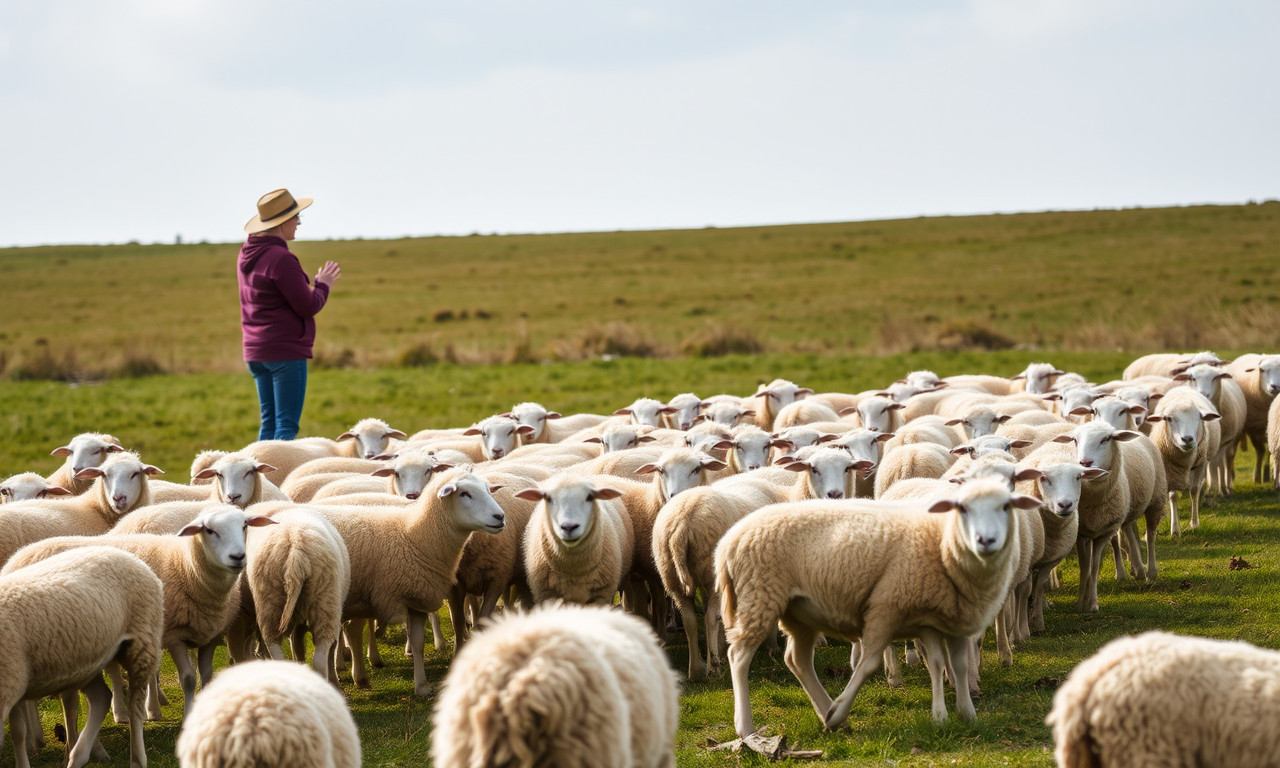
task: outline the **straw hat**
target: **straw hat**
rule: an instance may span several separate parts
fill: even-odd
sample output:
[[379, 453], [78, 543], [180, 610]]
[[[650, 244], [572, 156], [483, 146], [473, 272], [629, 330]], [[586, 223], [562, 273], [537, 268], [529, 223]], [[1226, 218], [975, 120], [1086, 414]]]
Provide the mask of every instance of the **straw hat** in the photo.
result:
[[244, 228], [246, 233], [259, 233], [270, 229], [288, 220], [312, 204], [314, 198], [306, 197], [295, 199], [287, 189], [277, 189], [262, 196], [257, 203], [258, 214], [247, 223]]

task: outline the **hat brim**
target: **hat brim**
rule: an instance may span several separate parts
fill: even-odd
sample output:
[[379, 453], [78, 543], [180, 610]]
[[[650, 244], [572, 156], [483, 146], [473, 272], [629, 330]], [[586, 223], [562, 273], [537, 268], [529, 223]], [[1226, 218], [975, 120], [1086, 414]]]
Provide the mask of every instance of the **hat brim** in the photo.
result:
[[264, 220], [259, 215], [255, 215], [244, 227], [245, 232], [251, 234], [268, 230], [296, 216], [304, 209], [312, 204], [314, 198], [306, 197], [295, 198], [297, 207], [287, 213]]

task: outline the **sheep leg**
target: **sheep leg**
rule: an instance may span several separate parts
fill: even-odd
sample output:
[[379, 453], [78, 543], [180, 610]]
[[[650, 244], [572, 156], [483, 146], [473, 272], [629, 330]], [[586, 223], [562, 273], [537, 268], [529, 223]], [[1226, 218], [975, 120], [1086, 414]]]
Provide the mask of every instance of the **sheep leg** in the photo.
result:
[[369, 677], [362, 651], [363, 645], [363, 632], [366, 622], [363, 620], [347, 621], [342, 628], [348, 647], [352, 649], [351, 660], [352, 676], [357, 688], [366, 689], [371, 688]]
[[696, 610], [692, 600], [686, 595], [677, 595], [676, 600], [676, 607], [681, 616], [689, 654], [688, 671], [687, 680], [700, 680], [706, 678], [708, 666], [710, 667], [713, 644], [712, 634], [713, 630], [709, 622], [706, 629], [707, 639], [707, 658], [704, 662], [698, 643], [697, 623]]
[[1091, 541], [1080, 536], [1077, 540], [1077, 553], [1080, 572], [1080, 579], [1077, 608], [1080, 613], [1088, 612], [1089, 596], [1089, 575], [1092, 569], [1091, 559], [1093, 550]]
[[193, 665], [187, 649], [180, 643], [174, 643], [166, 648], [169, 652], [177, 669], [184, 697], [184, 703], [181, 721], [185, 721], [186, 714], [193, 702], [196, 690], [197, 672]]
[[214, 654], [220, 642], [216, 640], [199, 647], [197, 653], [197, 659], [201, 690], [212, 681]]
[[926, 631], [917, 638], [917, 642], [924, 651], [924, 660], [931, 679], [932, 700], [931, 715], [935, 724], [945, 723], [948, 718], [945, 700], [945, 682], [947, 662], [947, 652], [940, 635], [932, 631]]
[[1264, 464], [1265, 446], [1260, 446], [1256, 440], [1252, 440], [1255, 451], [1255, 464], [1253, 472], [1253, 482], [1257, 484], [1263, 483], [1265, 474], [1264, 469]]
[[1125, 524], [1122, 528], [1125, 546], [1133, 573], [1135, 579], [1144, 581], [1148, 580], [1147, 571], [1142, 560], [1142, 550], [1137, 533], [1136, 521], [1132, 521]]
[[[147, 760], [144, 744], [144, 727], [147, 716], [147, 710], [150, 686], [145, 683], [146, 673], [135, 668], [131, 675], [131, 679], [128, 691], [129, 730], [130, 748], [130, 768], [145, 768]], [[156, 688], [159, 689], [157, 672]]]
[[[100, 674], [94, 676], [83, 689], [88, 703], [88, 710], [85, 727], [70, 750], [68, 764], [72, 768], [81, 768], [88, 763], [103, 722], [111, 707], [112, 693]], [[68, 745], [72, 744], [70, 728], [68, 730]], [[79, 695], [73, 692], [73, 696]]]
[[[147, 686], [147, 696], [146, 705], [147, 719], [152, 721], [161, 720], [163, 716], [161, 709], [163, 696], [158, 671], [152, 677]], [[130, 707], [130, 719], [132, 716], [133, 711]], [[129, 723], [132, 728], [133, 722], [131, 718]]]
[[1013, 631], [1013, 639], [1018, 642], [1022, 642], [1030, 638], [1030, 632], [1028, 612], [1032, 585], [1032, 579], [1028, 577], [1014, 587], [1014, 601], [1015, 619]]
[[996, 618], [995, 629], [998, 658], [1002, 666], [1008, 667], [1012, 666], [1013, 659], [1008, 627], [1008, 614], [1012, 608], [1013, 596], [1011, 592], [1007, 597]]
[[1191, 486], [1188, 493], [1191, 501], [1190, 519], [1189, 526], [1193, 529], [1198, 528], [1200, 524], [1199, 519], [1199, 515], [1201, 503], [1204, 493], [1203, 485], [1205, 473], [1205, 468], [1203, 465], [1192, 470], [1191, 477]]
[[1157, 578], [1157, 563], [1155, 550], [1157, 530], [1163, 510], [1162, 505], [1158, 504], [1149, 507], [1145, 514], [1146, 529], [1144, 533], [1146, 542], [1147, 557], [1146, 566], [1146, 573], [1147, 581], [1154, 582]]
[[904, 654], [904, 661], [907, 666], [914, 666], [921, 661], [915, 641], [908, 640], [906, 644]]
[[[19, 700], [11, 709], [9, 715], [10, 730], [14, 747], [15, 764], [17, 768], [30, 768], [27, 746], [28, 733], [27, 710], [23, 701]], [[0, 726], [0, 746], [3, 746], [3, 728]]]
[[749, 696], [749, 679], [748, 675], [752, 659], [759, 645], [747, 647], [740, 641], [729, 645], [727, 654], [729, 662], [734, 699], [734, 711], [735, 729], [739, 738], [745, 738], [754, 732], [753, 721]]
[[787, 623], [786, 630], [789, 635], [784, 656], [784, 661], [808, 696], [816, 714], [820, 719], [824, 718], [832, 703], [832, 699], [826, 691], [816, 673], [814, 662], [814, 651], [816, 643], [817, 632], [810, 627], [799, 624]]
[[[368, 654], [369, 664], [375, 668], [380, 668], [384, 667], [384, 662], [380, 654], [380, 650], [376, 638], [376, 625], [375, 620], [369, 618], [368, 623], [369, 635]], [[357, 650], [363, 648], [363, 643], [359, 643], [351, 647], [354, 655]]]
[[106, 671], [109, 676], [111, 688], [113, 692], [112, 710], [115, 723], [122, 724], [129, 722], [129, 714], [124, 695], [125, 688], [121, 669], [115, 661], [111, 661], [106, 666]]
[[883, 651], [890, 641], [874, 625], [869, 631], [865, 631], [861, 639], [861, 656], [846, 687], [834, 701], [823, 719], [826, 730], [833, 730], [847, 722], [853, 698], [867, 678], [877, 670], [881, 664]]
[[294, 661], [305, 664], [306, 660], [306, 634], [307, 630], [305, 625], [300, 624], [294, 627], [290, 635], [290, 639], [291, 653]]
[[955, 637], [947, 636], [945, 639], [954, 675], [956, 702], [956, 710], [961, 717], [972, 721], [976, 719], [976, 711], [971, 697], [968, 683], [969, 677], [969, 667], [968, 652], [970, 645], [970, 637]]
[[1095, 612], [1099, 610], [1098, 599], [1098, 589], [1100, 558], [1103, 551], [1107, 545], [1106, 540], [1096, 540], [1092, 541], [1091, 570], [1089, 577], [1089, 600], [1087, 608], [1087, 612]]
[[[45, 741], [42, 723], [39, 713], [37, 700], [28, 700], [21, 703], [26, 709], [28, 717], [28, 751], [33, 754], [37, 754], [45, 747]], [[76, 698], [76, 717], [78, 723], [78, 694], [73, 689], [72, 693]]]
[[1120, 531], [1109, 537], [1109, 543], [1112, 550], [1115, 564], [1115, 575], [1118, 582], [1124, 581], [1128, 579], [1128, 574], [1124, 566], [1124, 560], [1121, 545]]
[[968, 686], [970, 693], [980, 693], [979, 683], [981, 667], [981, 646], [982, 636], [979, 635], [969, 639], [967, 651], [968, 671]]
[[[455, 637], [455, 648], [460, 650], [468, 637], [466, 618], [464, 614], [466, 595], [459, 586], [454, 585], [451, 589], [447, 605]], [[438, 623], [438, 618], [432, 623], [433, 631]], [[437, 651], [441, 647], [437, 645]]]
[[413, 661], [414, 683], [415, 694], [424, 697], [431, 695], [432, 689], [426, 679], [424, 659], [425, 629], [427, 615], [420, 611], [410, 610], [407, 613], [407, 634]]
[[652, 625], [661, 643], [665, 646], [669, 639], [667, 632], [668, 610], [667, 597], [660, 578], [655, 575], [647, 579], [648, 590], [652, 601]]
[[[446, 641], [443, 634], [439, 616], [438, 610], [432, 612], [427, 616], [432, 630], [433, 638], [433, 645], [436, 651], [447, 651]], [[411, 649], [407, 643], [406, 648], [407, 654], [411, 656]], [[454, 629], [456, 637], [458, 632], [458, 628], [455, 624]], [[463, 623], [465, 625], [465, 619]]]
[[903, 680], [900, 665], [897, 658], [896, 647], [891, 643], [885, 647], [883, 654], [883, 662], [886, 672], [887, 684], [893, 688], [899, 688], [903, 687]]
[[[62, 706], [63, 722], [66, 733], [66, 747], [68, 756], [76, 744], [79, 737], [79, 689], [69, 689], [62, 692], [59, 697]], [[29, 706], [27, 710], [28, 723], [40, 723], [38, 708]], [[26, 704], [33, 705], [35, 701], [27, 701]]]
[[1179, 492], [1171, 489], [1168, 493], [1170, 522], [1170, 536], [1176, 538], [1180, 536], [1180, 529], [1178, 513], [1178, 504]]

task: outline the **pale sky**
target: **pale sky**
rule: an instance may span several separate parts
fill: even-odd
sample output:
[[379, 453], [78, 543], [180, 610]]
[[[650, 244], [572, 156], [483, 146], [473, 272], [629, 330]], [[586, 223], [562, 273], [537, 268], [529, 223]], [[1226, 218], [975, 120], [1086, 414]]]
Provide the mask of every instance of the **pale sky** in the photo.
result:
[[1280, 197], [1280, 3], [1275, 0], [772, 0], [492, 0], [2, 0], [0, 9], [0, 244], [239, 241], [259, 195], [278, 186], [316, 198], [299, 231], [302, 239], [673, 228], [877, 219], [922, 215], [1241, 202]]

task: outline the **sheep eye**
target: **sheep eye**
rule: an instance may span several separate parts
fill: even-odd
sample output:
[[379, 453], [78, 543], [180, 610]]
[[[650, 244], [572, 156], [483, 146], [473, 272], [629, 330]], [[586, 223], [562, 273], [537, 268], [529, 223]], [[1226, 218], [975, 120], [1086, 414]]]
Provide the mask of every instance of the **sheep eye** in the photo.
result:
[[698, 474], [702, 467], [698, 466], [691, 469], [690, 474], [691, 476], [696, 475]]
[[[11, 495], [11, 490], [8, 488], [0, 488], [0, 495], [7, 496]], [[41, 492], [42, 498], [45, 492]]]
[[463, 498], [471, 498], [471, 494], [470, 493], [466, 491], [462, 491], [461, 493], [460, 491], [460, 497]]
[[215, 537], [219, 537], [218, 532], [208, 526], [204, 526], [203, 531], [205, 534], [210, 535]]

